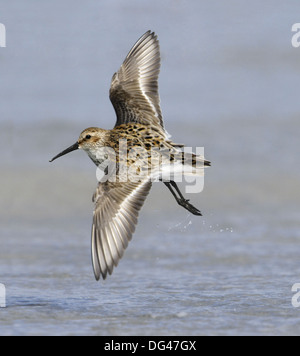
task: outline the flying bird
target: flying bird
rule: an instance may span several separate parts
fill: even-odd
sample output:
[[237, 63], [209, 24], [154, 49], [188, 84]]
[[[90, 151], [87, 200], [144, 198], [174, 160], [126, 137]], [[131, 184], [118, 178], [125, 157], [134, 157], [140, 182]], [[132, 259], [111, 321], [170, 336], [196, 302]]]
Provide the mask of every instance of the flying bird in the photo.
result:
[[92, 230], [92, 258], [93, 268], [96, 280], [104, 279], [113, 272], [113, 268], [117, 266], [125, 251], [137, 225], [139, 213], [154, 181], [161, 181], [165, 184], [179, 204], [193, 214], [201, 216], [201, 212], [185, 199], [176, 183], [176, 176], [184, 174], [192, 176], [202, 176], [204, 166], [210, 166], [210, 162], [202, 156], [192, 153], [184, 154], [184, 145], [173, 143], [165, 129], [160, 104], [158, 89], [158, 78], [160, 70], [160, 53], [159, 42], [154, 32], [148, 31], [138, 40], [128, 54], [119, 70], [113, 75], [109, 95], [117, 117], [113, 130], [106, 130], [94, 127], [87, 128], [81, 133], [76, 143], [66, 149], [53, 158], [50, 162], [66, 154], [79, 149], [83, 149], [97, 166], [102, 174], [93, 198], [94, 208]]

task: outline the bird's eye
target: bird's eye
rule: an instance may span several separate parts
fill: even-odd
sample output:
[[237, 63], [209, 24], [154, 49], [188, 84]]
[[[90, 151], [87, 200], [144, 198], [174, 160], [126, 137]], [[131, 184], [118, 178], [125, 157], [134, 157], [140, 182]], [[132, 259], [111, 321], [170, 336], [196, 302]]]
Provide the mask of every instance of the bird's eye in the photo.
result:
[[86, 134], [85, 139], [90, 139], [91, 137], [91, 135], [87, 135]]

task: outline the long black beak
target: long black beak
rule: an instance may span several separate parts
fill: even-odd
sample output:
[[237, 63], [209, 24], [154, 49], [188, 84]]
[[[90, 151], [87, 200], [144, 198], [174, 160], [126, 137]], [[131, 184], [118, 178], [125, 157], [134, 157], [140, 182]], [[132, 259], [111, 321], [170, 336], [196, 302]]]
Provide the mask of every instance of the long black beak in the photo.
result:
[[71, 146], [60, 153], [50, 160], [49, 162], [52, 162], [58, 158], [67, 154], [78, 149], [79, 149], [79, 145], [77, 141], [76, 143]]

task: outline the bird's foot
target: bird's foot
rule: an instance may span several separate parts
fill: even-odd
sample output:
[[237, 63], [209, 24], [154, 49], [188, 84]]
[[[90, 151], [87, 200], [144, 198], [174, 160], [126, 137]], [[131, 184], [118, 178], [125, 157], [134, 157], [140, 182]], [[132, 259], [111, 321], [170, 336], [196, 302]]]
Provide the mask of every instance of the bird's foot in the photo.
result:
[[178, 204], [189, 211], [189, 212], [193, 214], [193, 215], [202, 216], [201, 212], [195, 207], [191, 204], [190, 205], [189, 200], [183, 199], [178, 199]]

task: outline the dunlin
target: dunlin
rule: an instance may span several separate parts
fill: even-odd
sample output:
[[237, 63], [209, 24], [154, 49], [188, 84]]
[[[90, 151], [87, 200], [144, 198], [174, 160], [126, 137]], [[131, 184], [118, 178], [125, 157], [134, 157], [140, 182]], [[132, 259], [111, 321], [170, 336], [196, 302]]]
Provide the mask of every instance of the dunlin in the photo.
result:
[[[103, 173], [93, 198], [94, 208], [92, 231], [92, 259], [94, 272], [96, 280], [103, 279], [113, 272], [113, 268], [117, 265], [129, 243], [135, 230], [139, 212], [150, 190], [153, 181], [162, 181], [167, 187], [180, 205], [195, 215], [201, 215], [200, 211], [192, 205], [184, 198], [175, 181], [174, 176], [188, 166], [191, 170], [188, 175], [203, 175], [203, 167], [211, 164], [202, 157], [191, 153], [186, 156], [183, 152], [183, 145], [173, 143], [165, 130], [160, 105], [158, 90], [158, 79], [160, 68], [160, 51], [157, 36], [149, 30], [138, 40], [128, 54], [118, 72], [113, 75], [110, 90], [110, 99], [116, 112], [117, 120], [115, 126], [112, 130], [106, 130], [94, 127], [88, 128], [81, 133], [77, 142], [53, 158], [50, 162], [74, 150], [83, 149]], [[110, 166], [114, 167], [111, 171]]]

